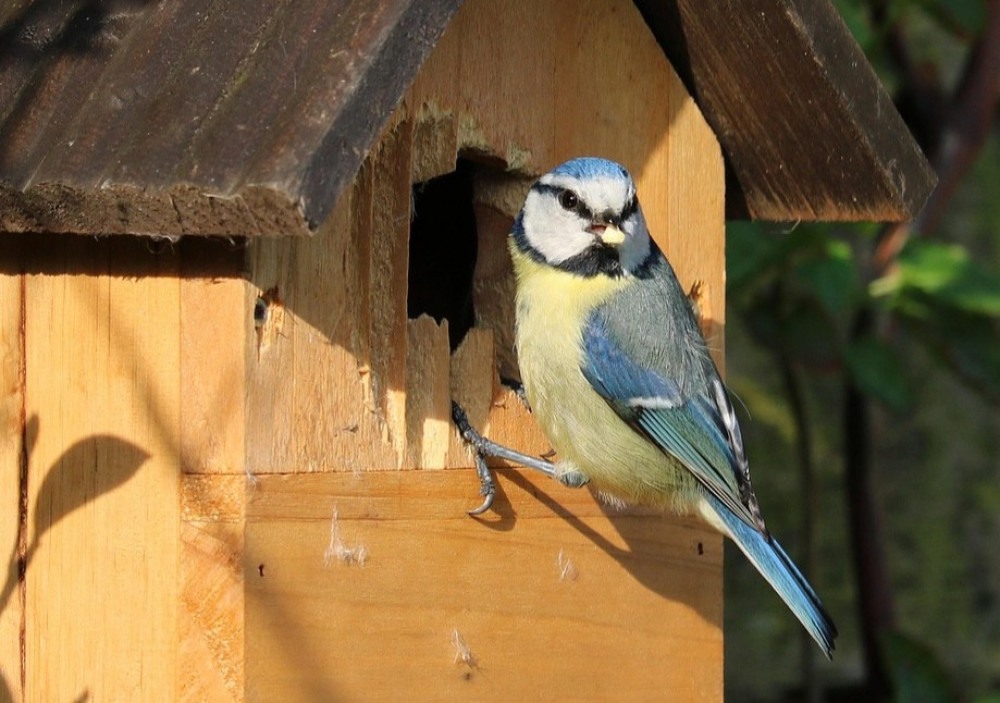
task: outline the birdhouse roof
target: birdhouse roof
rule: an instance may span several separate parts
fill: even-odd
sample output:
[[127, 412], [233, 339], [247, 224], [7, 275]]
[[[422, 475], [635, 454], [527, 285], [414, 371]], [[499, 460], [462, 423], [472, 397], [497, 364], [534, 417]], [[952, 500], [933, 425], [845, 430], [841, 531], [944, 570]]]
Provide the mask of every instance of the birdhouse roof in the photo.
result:
[[[58, 231], [88, 233], [263, 235], [313, 232], [337, 202], [462, 0], [297, 0], [289, 3], [132, 0], [118, 3], [9, 3], [0, 9], [0, 231]], [[914, 217], [935, 185], [933, 173], [854, 40], [828, 0], [752, 0], [725, 4], [700, 0], [634, 0], [639, 10], [718, 136], [728, 165], [727, 206], [731, 215], [776, 220], [902, 220]]]

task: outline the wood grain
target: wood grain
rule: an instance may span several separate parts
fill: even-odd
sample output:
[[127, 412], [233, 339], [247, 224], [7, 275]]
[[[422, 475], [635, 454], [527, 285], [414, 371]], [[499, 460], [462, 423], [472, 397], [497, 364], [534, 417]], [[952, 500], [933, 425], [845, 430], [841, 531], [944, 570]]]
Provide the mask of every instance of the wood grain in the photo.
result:
[[671, 168], [666, 171], [667, 217], [666, 236], [658, 239], [674, 267], [683, 288], [688, 291], [697, 285], [698, 293], [697, 307], [703, 332], [712, 356], [724, 377], [725, 367], [725, 266], [724, 217], [725, 196], [718, 184], [723, 175], [720, 160], [705, 157], [716, 152], [718, 144], [710, 130], [704, 128], [704, 118], [681, 84], [675, 81], [671, 86], [675, 108], [672, 128], [668, 135], [669, 158], [673, 164], [692, 164], [692, 168]]
[[183, 470], [188, 473], [245, 473], [245, 347], [253, 321], [245, 309], [247, 293], [245, 281], [239, 276], [243, 261], [243, 249], [232, 248], [207, 272], [191, 271], [198, 264], [190, 260], [202, 252], [193, 252], [187, 260], [182, 261], [182, 276], [180, 283], [180, 377], [183, 390], [181, 397], [181, 457]]
[[[474, 699], [479, 700], [608, 700], [637, 699], [717, 700], [721, 697], [720, 616], [721, 541], [695, 522], [644, 515], [607, 515], [586, 491], [573, 491], [519, 472], [501, 472], [498, 515], [476, 522], [463, 514], [476, 481], [472, 472], [409, 472], [262, 477], [247, 507], [245, 574], [247, 589], [247, 699], [256, 700]], [[367, 550], [364, 564], [338, 560], [328, 549], [335, 540], [345, 548]]]
[[386, 132], [373, 155], [374, 182], [373, 195], [373, 214], [369, 279], [370, 307], [371, 384], [375, 408], [382, 421], [387, 438], [394, 446], [399, 464], [405, 455], [406, 421], [407, 297], [409, 226], [411, 215], [411, 167], [413, 122], [406, 120]]
[[422, 62], [460, 3], [456, 0], [347, 0], [289, 3], [265, 2], [249, 7], [237, 2], [215, 2], [208, 12], [199, 2], [185, 1], [170, 3], [119, 3], [111, 8], [46, 3], [29, 5], [0, 27], [0, 38], [12, 58], [0, 81], [0, 230], [87, 233], [281, 235], [315, 233], [349, 183]]
[[0, 272], [0, 558], [2, 586], [0, 593], [0, 700], [10, 699], [14, 703], [23, 700], [22, 638], [23, 625], [23, 582], [19, 573], [18, 562], [26, 545], [20, 543], [23, 534], [21, 497], [22, 477], [22, 457], [25, 419], [24, 414], [24, 394], [22, 332], [23, 275]]
[[[399, 467], [405, 450], [405, 405], [402, 397], [405, 383], [405, 259], [401, 262], [403, 289], [372, 283], [373, 270], [394, 268], [386, 261], [373, 262], [372, 180], [364, 179], [341, 202], [315, 238], [254, 240], [248, 250], [249, 279], [243, 304], [243, 320], [252, 320], [257, 302], [263, 300], [265, 319], [246, 335], [246, 467], [251, 474], [331, 470], [356, 471]], [[390, 439], [386, 415], [391, 394], [396, 393], [393, 409], [398, 445]], [[397, 366], [390, 366], [383, 353], [394, 347]], [[393, 308], [375, 315], [374, 299]], [[361, 173], [374, 173], [368, 166]]]
[[406, 465], [415, 468], [441, 468], [446, 466], [450, 442], [455, 434], [451, 419], [450, 365], [447, 321], [440, 325], [427, 315], [407, 321], [406, 396]]
[[249, 338], [256, 341], [252, 317], [246, 306], [248, 285], [241, 276], [245, 255], [242, 247], [221, 245], [212, 264], [204, 268], [205, 252], [185, 252], [180, 266], [180, 368], [182, 389], [180, 411], [180, 454], [182, 467], [179, 536], [180, 543], [177, 666], [177, 696], [182, 701], [244, 701], [243, 595], [242, 554], [246, 472], [246, 347]]
[[247, 478], [241, 474], [201, 474], [184, 476], [182, 482], [181, 525], [179, 642], [178, 649], [178, 699], [185, 701], [241, 701], [245, 699], [243, 540], [246, 486]]
[[[39, 418], [28, 438], [33, 447], [28, 464], [28, 550], [26, 582], [26, 700], [126, 700], [175, 698], [177, 676], [179, 532], [179, 288], [176, 258], [166, 254], [137, 257], [124, 240], [87, 241], [70, 261], [64, 256], [39, 266], [29, 263], [25, 284], [25, 379], [27, 415]], [[122, 268], [141, 272], [137, 277], [121, 275]]]

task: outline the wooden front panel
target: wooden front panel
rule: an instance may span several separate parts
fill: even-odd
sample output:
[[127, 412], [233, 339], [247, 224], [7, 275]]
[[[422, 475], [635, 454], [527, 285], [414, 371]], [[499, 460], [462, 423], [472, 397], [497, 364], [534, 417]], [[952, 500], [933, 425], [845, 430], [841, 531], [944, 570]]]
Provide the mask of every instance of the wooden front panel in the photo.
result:
[[[470, 339], [464, 364], [494, 366], [494, 357], [509, 363], [513, 292], [505, 236], [533, 178], [574, 155], [597, 155], [619, 160], [632, 171], [652, 234], [669, 256], [685, 288], [701, 282], [701, 309], [717, 361], [722, 365], [724, 315], [723, 170], [717, 142], [632, 4], [624, 0], [593, 0], [585, 3], [471, 2], [464, 4], [350, 188], [314, 239], [253, 240], [248, 246], [249, 276], [254, 287], [248, 305], [265, 300], [268, 314], [247, 351], [247, 467], [253, 474], [457, 466], [462, 447], [454, 442], [447, 458], [427, 456], [413, 427], [448, 421], [445, 402], [408, 401], [407, 367], [447, 372], [444, 363], [423, 361], [424, 354], [439, 355], [441, 334], [406, 318], [408, 252], [406, 244], [412, 212], [412, 184], [450, 170], [460, 154], [480, 162], [474, 194], [480, 254], [474, 282], [479, 327], [490, 337]], [[533, 451], [548, 448], [516, 401], [493, 383], [468, 384], [461, 374], [450, 373], [451, 393], [468, 405], [473, 421], [499, 439]], [[420, 375], [420, 385], [441, 388], [440, 383]], [[567, 21], [578, 34], [565, 40]], [[472, 346], [481, 359], [469, 360]]]
[[464, 515], [475, 480], [456, 480], [452, 472], [409, 471], [263, 477], [248, 505], [245, 555], [248, 700], [283, 700], [716, 700], [721, 694], [722, 664], [717, 626], [723, 614], [715, 583], [721, 571], [722, 542], [706, 535], [700, 523], [645, 514], [608, 514], [588, 492], [564, 488], [547, 479], [512, 471], [500, 472], [498, 512], [476, 521]]
[[[718, 144], [630, 2], [610, 0], [493, 3], [469, 0], [454, 19], [359, 175], [314, 240], [253, 241], [249, 253], [251, 283], [258, 296], [276, 290], [282, 302], [273, 326], [258, 330], [247, 355], [247, 465], [257, 480], [248, 492], [243, 579], [246, 585], [246, 688], [248, 699], [472, 698], [476, 699], [661, 697], [716, 700], [722, 693], [721, 538], [692, 520], [633, 512], [608, 516], [589, 492], [568, 490], [515, 469], [503, 470], [496, 511], [479, 522], [464, 515], [480, 498], [469, 455], [449, 425], [448, 398], [460, 399], [476, 425], [498, 441], [538, 454], [550, 448], [519, 401], [497, 381], [511, 366], [510, 332], [513, 292], [506, 235], [533, 177], [573, 156], [598, 155], [621, 161], [633, 172], [653, 235], [672, 260], [685, 287], [701, 282], [700, 306], [713, 351], [721, 364], [724, 317], [723, 170]], [[406, 321], [408, 249], [403, 245], [414, 214], [412, 184], [451, 171], [460, 155], [476, 163], [474, 198], [479, 253], [473, 282], [477, 322], [449, 359], [447, 329], [426, 318]], [[559, 579], [560, 550], [579, 576], [569, 582]]]

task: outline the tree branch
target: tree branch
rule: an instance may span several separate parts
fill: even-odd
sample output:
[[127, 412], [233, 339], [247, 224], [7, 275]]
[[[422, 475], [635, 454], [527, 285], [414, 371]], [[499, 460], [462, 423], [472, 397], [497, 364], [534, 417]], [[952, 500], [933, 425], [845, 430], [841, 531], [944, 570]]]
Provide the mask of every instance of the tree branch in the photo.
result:
[[[854, 384], [849, 374], [845, 378], [843, 417], [848, 515], [860, 614], [860, 627], [867, 678], [866, 691], [874, 700], [886, 699], [891, 691], [891, 682], [879, 641], [880, 634], [895, 628], [895, 617], [891, 581], [885, 556], [883, 519], [872, 487], [871, 444], [871, 400]], [[856, 317], [852, 336], [856, 338], [870, 334], [873, 323], [872, 311], [862, 310]]]

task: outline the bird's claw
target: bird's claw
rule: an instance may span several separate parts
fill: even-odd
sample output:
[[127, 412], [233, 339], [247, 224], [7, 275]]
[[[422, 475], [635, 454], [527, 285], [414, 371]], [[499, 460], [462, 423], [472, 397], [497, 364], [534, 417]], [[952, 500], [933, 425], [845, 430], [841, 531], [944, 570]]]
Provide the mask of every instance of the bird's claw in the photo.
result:
[[483, 456], [477, 452], [475, 458], [477, 474], [481, 482], [480, 494], [484, 497], [483, 503], [477, 508], [467, 511], [469, 515], [474, 517], [483, 514], [491, 508], [495, 497], [495, 484], [490, 471]]
[[472, 427], [464, 410], [459, 404], [452, 401], [452, 418], [463, 440], [473, 447], [477, 475], [481, 483], [480, 493], [484, 498], [482, 504], [474, 509], [467, 511], [470, 516], [478, 516], [491, 509], [495, 496], [495, 483], [485, 459], [484, 446], [484, 439], [481, 434]]

